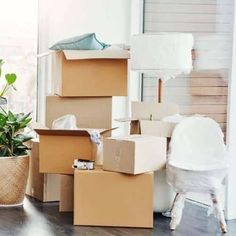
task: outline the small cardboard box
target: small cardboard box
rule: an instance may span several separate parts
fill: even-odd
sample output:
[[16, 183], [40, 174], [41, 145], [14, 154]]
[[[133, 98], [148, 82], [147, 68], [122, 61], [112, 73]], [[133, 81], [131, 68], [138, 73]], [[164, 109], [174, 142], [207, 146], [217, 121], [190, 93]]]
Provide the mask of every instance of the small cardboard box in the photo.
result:
[[54, 120], [58, 118], [67, 114], [72, 114], [76, 116], [77, 122], [77, 126], [80, 128], [101, 128], [108, 129], [112, 127], [112, 97], [100, 97], [78, 98], [73, 98], [54, 96], [46, 96], [46, 108], [45, 119], [47, 127], [51, 128]]
[[124, 122], [130, 122], [130, 134], [145, 134], [158, 136], [163, 137], [170, 138], [174, 129], [176, 124], [174, 123], [162, 121], [163, 118], [172, 115], [179, 113], [179, 107], [174, 104], [170, 104], [150, 102], [132, 102], [131, 109], [131, 113], [132, 117], [126, 118], [116, 119], [117, 121]]
[[125, 173], [130, 174], [139, 174], [151, 171], [159, 170], [164, 168], [166, 163], [167, 143], [167, 139], [163, 137], [152, 136], [148, 135], [132, 135], [124, 137], [113, 137], [104, 139], [103, 160], [103, 169], [105, 170]]
[[96, 169], [92, 171], [75, 170], [74, 175], [74, 225], [106, 226], [125, 227], [136, 227], [153, 228], [153, 173], [151, 172], [134, 176], [114, 172], [104, 171], [101, 169]]
[[119, 96], [127, 96], [127, 61], [129, 57], [129, 52], [124, 50], [111, 51], [107, 50], [100, 51], [94, 50], [65, 50], [53, 54], [52, 67], [52, 76], [54, 83], [55, 93], [64, 97], [76, 97]]
[[[71, 174], [73, 174], [73, 170], [72, 167], [74, 160], [78, 158], [88, 160], [92, 160], [96, 161], [97, 153], [98, 149], [96, 144], [91, 141], [90, 136], [91, 129], [67, 130], [38, 129], [34, 129], [39, 135], [40, 142], [39, 149], [39, 169], [41, 173]], [[105, 130], [97, 129], [101, 135], [105, 135], [111, 131], [111, 129]]]
[[37, 140], [33, 140], [29, 142], [29, 146], [32, 148], [30, 152], [30, 161], [29, 172], [29, 176], [26, 189], [26, 194], [43, 202], [59, 201], [60, 195], [60, 180], [59, 175], [51, 174], [43, 174], [39, 173], [39, 141]]
[[73, 203], [74, 193], [74, 176], [72, 175], [60, 175], [60, 196], [59, 211], [62, 212], [73, 212], [73, 207], [74, 201]]

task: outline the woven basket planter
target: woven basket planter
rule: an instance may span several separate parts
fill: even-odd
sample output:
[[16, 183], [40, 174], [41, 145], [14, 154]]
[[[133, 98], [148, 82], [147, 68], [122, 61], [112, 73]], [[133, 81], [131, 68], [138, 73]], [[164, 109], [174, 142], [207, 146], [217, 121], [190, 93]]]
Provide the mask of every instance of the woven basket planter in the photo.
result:
[[25, 193], [28, 175], [29, 169], [29, 156], [21, 156], [17, 157], [0, 157], [0, 205], [3, 206], [19, 205], [23, 204]]

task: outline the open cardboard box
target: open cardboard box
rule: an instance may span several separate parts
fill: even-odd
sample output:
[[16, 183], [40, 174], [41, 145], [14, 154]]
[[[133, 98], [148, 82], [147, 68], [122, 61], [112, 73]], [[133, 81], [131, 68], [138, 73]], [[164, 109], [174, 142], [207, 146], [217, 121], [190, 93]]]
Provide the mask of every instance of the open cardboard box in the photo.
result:
[[[98, 157], [97, 154], [98, 149], [96, 144], [91, 141], [90, 137], [90, 133], [92, 129], [64, 130], [57, 130], [41, 128], [35, 130], [39, 136], [40, 141], [39, 150], [39, 169], [41, 173], [46, 173], [69, 174], [73, 174], [73, 170], [72, 167], [74, 160], [80, 158], [80, 159], [91, 160], [96, 161]], [[100, 135], [105, 135], [116, 128], [111, 129], [97, 129], [100, 133]]]
[[113, 96], [127, 96], [127, 61], [129, 57], [129, 52], [126, 50], [65, 50], [63, 51], [52, 53], [52, 77], [54, 81], [54, 92], [61, 96], [70, 97]]
[[163, 137], [170, 138], [174, 129], [176, 124], [175, 123], [160, 121], [165, 117], [179, 113], [179, 109], [178, 105], [174, 104], [170, 104], [151, 102], [132, 102], [131, 107], [131, 117], [127, 118], [116, 119], [116, 121], [123, 122], [130, 122], [130, 134], [145, 134], [158, 136]]

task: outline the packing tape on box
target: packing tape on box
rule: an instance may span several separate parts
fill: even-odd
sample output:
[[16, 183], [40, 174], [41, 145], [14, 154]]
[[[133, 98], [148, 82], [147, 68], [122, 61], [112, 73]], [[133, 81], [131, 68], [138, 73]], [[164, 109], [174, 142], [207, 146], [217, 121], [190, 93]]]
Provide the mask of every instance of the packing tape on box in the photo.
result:
[[78, 159], [74, 160], [74, 165], [73, 163], [72, 168], [82, 170], [93, 170], [95, 166], [95, 165], [94, 161], [85, 160], [81, 159]]

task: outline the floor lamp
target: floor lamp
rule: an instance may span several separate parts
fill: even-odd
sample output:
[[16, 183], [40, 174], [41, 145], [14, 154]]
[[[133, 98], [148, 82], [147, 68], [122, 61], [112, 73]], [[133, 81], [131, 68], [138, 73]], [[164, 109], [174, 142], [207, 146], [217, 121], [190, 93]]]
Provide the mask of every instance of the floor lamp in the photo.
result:
[[156, 76], [158, 79], [158, 102], [161, 103], [162, 101], [162, 83], [182, 73], [189, 73], [192, 69], [192, 58], [193, 38], [192, 34], [182, 33], [160, 33], [158, 34], [144, 34], [136, 35], [132, 36], [131, 43], [131, 69], [138, 72], [145, 73]]

